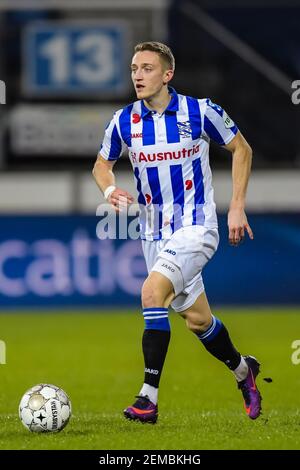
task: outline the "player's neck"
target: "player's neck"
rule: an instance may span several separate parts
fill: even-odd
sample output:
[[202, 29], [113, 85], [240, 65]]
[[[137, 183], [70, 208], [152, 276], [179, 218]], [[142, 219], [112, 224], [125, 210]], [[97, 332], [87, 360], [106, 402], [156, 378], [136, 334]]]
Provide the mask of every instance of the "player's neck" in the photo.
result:
[[163, 88], [159, 93], [151, 97], [144, 101], [145, 106], [149, 109], [157, 112], [160, 114], [162, 114], [168, 106], [170, 102], [172, 96], [168, 93], [168, 88]]

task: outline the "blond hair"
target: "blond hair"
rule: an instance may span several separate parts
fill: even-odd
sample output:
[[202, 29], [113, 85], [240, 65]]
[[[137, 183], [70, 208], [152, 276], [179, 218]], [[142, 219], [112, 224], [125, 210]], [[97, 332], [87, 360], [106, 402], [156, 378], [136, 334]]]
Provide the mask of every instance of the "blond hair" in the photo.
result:
[[168, 68], [172, 69], [174, 72], [175, 68], [175, 59], [171, 50], [168, 46], [162, 43], [153, 41], [147, 41], [149, 42], [144, 42], [140, 43], [135, 46], [134, 51], [136, 53], [142, 51], [152, 51], [157, 53], [165, 64], [166, 64]]

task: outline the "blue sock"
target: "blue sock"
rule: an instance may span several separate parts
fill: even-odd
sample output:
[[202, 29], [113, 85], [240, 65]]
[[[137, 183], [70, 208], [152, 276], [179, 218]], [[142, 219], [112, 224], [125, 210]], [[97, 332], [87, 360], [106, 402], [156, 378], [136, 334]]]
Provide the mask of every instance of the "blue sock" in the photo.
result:
[[168, 316], [168, 309], [166, 308], [157, 307], [153, 308], [144, 308], [143, 310], [143, 314], [145, 322], [145, 330], [149, 330], [149, 329], [153, 330], [170, 331], [170, 326]]
[[204, 332], [196, 333], [197, 337], [200, 339], [207, 351], [211, 353], [215, 357], [226, 364], [229, 369], [234, 370], [237, 368], [240, 363], [241, 359], [241, 355], [235, 348], [231, 341], [229, 334], [226, 328], [222, 322], [216, 317], [212, 316], [212, 322], [209, 328]]
[[196, 335], [201, 341], [204, 345], [208, 343], [216, 337], [220, 331], [223, 325], [221, 321], [222, 320], [220, 320], [214, 316], [212, 316], [212, 322], [208, 329], [204, 332], [198, 333], [196, 333]]

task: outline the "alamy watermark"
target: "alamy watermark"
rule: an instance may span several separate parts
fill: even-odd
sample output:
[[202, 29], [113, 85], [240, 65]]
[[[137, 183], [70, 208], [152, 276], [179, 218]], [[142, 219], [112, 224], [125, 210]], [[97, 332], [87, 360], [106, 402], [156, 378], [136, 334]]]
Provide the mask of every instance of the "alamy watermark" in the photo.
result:
[[6, 104], [6, 85], [4, 81], [0, 80], [0, 104]]
[[102, 219], [97, 223], [96, 232], [97, 238], [102, 240], [107, 239], [115, 240], [117, 239], [129, 239], [134, 240], [138, 239], [140, 234], [139, 231], [140, 224], [139, 223], [140, 208], [138, 204], [132, 204], [128, 206], [124, 203], [122, 207], [120, 217], [115, 211], [109, 203], [99, 204], [97, 208], [96, 215]]
[[6, 364], [6, 343], [4, 341], [0, 340], [0, 364]]
[[296, 91], [294, 91], [292, 92], [291, 99], [292, 103], [296, 105], [300, 104], [300, 80], [294, 80], [291, 85], [291, 88]]
[[141, 231], [144, 235], [147, 231], [155, 237], [162, 233], [165, 239], [170, 238], [173, 233], [182, 227], [183, 223], [183, 216], [189, 221], [190, 225], [202, 225], [204, 218], [203, 204], [185, 204], [183, 210], [183, 204], [152, 204], [149, 206], [142, 204], [133, 204], [127, 205], [125, 201], [119, 203], [120, 217], [115, 211], [109, 203], [100, 204], [97, 209], [96, 214], [101, 220], [97, 223], [96, 232], [97, 238], [102, 240], [107, 239], [115, 240], [118, 239], [128, 239], [135, 240], [140, 238]]

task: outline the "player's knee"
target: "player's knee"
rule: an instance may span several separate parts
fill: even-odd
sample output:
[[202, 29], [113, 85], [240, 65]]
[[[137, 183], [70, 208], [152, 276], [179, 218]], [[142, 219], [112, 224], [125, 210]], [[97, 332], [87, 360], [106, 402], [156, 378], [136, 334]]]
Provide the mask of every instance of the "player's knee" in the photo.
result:
[[205, 332], [210, 326], [211, 324], [211, 319], [210, 317], [206, 317], [196, 316], [192, 315], [194, 316], [186, 316], [186, 324], [189, 330], [195, 333]]
[[146, 280], [143, 285], [141, 295], [142, 299], [142, 304], [143, 308], [160, 307], [164, 305], [165, 300], [164, 296], [160, 291], [153, 283]]

